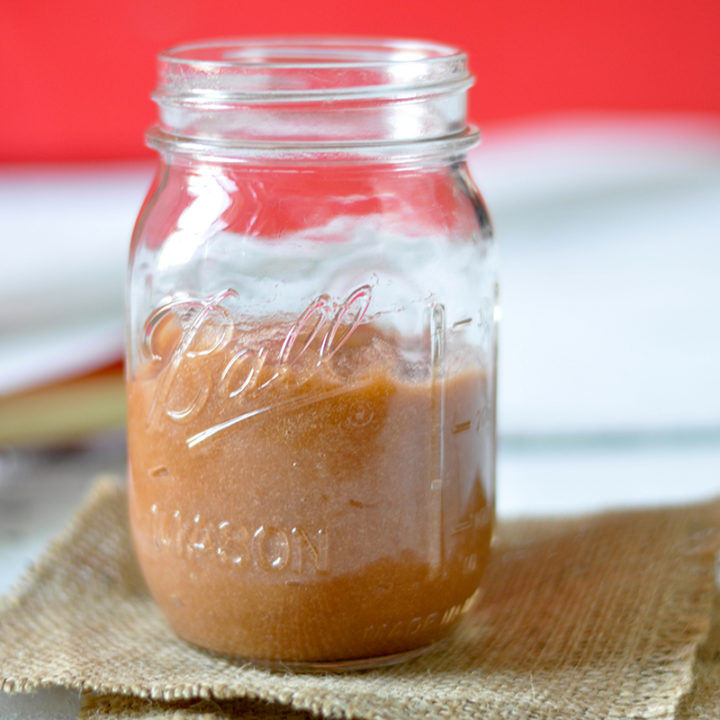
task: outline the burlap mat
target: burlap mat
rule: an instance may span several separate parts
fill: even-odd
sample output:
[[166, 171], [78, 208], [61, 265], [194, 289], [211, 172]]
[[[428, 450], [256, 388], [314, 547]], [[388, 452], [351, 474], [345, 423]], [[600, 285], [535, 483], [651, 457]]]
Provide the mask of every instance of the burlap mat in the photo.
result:
[[720, 629], [709, 634], [714, 588], [714, 559], [720, 544], [720, 502], [698, 507], [608, 514], [579, 520], [509, 523], [500, 529], [498, 545], [486, 577], [484, 598], [459, 632], [446, 644], [407, 664], [381, 670], [334, 675], [272, 673], [206, 654], [176, 639], [150, 601], [135, 564], [128, 535], [125, 494], [106, 481], [98, 485], [68, 531], [49, 550], [0, 609], [0, 683], [4, 691], [28, 691], [41, 686], [57, 684], [86, 691], [81, 718], [101, 718], [197, 720], [201, 718], [309, 718], [312, 714], [337, 718], [453, 718], [587, 720], [617, 718], [720, 718], [718, 664], [720, 660]]

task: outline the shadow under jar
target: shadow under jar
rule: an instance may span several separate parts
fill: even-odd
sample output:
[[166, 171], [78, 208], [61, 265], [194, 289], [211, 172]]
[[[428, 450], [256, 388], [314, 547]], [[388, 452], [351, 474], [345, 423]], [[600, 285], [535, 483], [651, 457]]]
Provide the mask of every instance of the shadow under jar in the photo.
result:
[[176, 632], [193, 644], [258, 663], [303, 669], [368, 667], [413, 656], [448, 634], [471, 605], [488, 558], [494, 516], [496, 343], [496, 254], [487, 212], [466, 168], [465, 152], [477, 142], [477, 132], [466, 124], [466, 95], [472, 80], [462, 51], [427, 42], [320, 38], [280, 38], [199, 43], [173, 48], [159, 56], [159, 123], [148, 132], [148, 143], [160, 153], [159, 168], [134, 230], [127, 294], [130, 515], [136, 551], [150, 591]]

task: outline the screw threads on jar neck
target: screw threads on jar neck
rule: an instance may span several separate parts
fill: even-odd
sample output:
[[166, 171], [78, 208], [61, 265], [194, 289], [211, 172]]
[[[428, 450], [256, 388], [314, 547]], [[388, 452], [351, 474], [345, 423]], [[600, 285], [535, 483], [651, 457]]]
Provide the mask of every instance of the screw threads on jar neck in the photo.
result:
[[159, 82], [153, 97], [159, 107], [160, 123], [149, 132], [149, 142], [153, 147], [210, 146], [227, 154], [240, 151], [291, 151], [309, 153], [337, 148], [348, 152], [354, 149], [445, 143], [467, 146], [475, 143], [476, 133], [466, 123], [466, 94], [473, 81], [465, 54], [452, 47], [428, 42], [331, 38], [278, 38], [266, 39], [211, 41], [176, 47], [159, 55]]

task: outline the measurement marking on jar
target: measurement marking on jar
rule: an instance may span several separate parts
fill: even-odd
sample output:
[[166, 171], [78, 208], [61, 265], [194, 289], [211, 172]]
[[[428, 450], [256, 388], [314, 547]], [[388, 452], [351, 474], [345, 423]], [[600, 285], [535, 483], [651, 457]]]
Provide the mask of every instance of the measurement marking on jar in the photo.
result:
[[488, 526], [491, 522], [491, 514], [490, 510], [487, 506], [473, 513], [467, 518], [457, 523], [452, 533], [454, 535], [462, 534], [469, 531], [482, 529]]
[[454, 322], [452, 326], [452, 330], [458, 330], [471, 325], [473, 321], [472, 317], [468, 317], [461, 320]]
[[463, 563], [462, 570], [463, 574], [471, 574], [477, 571], [479, 566], [478, 557], [476, 553], [471, 553], [463, 558]]
[[457, 434], [471, 429], [471, 424], [472, 424], [470, 420], [457, 424], [453, 427], [452, 432], [453, 434]]
[[473, 423], [475, 427], [475, 431], [478, 433], [482, 433], [490, 426], [493, 416], [490, 407], [491, 400], [488, 398], [476, 412], [473, 419]]
[[439, 575], [445, 558], [444, 535], [444, 508], [443, 493], [445, 465], [445, 416], [446, 332], [445, 306], [441, 303], [434, 303], [430, 309], [430, 331], [432, 367], [431, 412], [430, 467], [430, 482], [428, 490], [428, 562], [429, 568], [428, 576], [431, 580]]
[[499, 318], [498, 312], [498, 308], [494, 301], [488, 299], [483, 303], [479, 309], [478, 320], [478, 326], [483, 344], [489, 343], [493, 336], [495, 324]]

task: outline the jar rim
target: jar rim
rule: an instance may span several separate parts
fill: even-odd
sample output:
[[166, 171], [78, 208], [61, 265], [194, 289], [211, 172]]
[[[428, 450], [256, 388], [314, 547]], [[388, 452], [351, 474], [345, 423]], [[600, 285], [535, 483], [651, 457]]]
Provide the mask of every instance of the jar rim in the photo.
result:
[[439, 92], [467, 89], [472, 83], [466, 54], [455, 46], [432, 41], [388, 38], [328, 36], [269, 36], [261, 37], [212, 39], [186, 43], [161, 51], [158, 56], [160, 83], [152, 97], [161, 104], [184, 104], [206, 101], [212, 97], [215, 102], [226, 100], [258, 101], [363, 98]]
[[[179, 44], [158, 52], [158, 59], [163, 62], [182, 63], [230, 67], [242, 66], [279, 68], [296, 67], [307, 69], [317, 68], [376, 67], [392, 63], [414, 63], [419, 61], [439, 63], [466, 58], [466, 53], [452, 45], [433, 41], [400, 38], [360, 36], [318, 36], [312, 35], [280, 36], [237, 37], [202, 40]], [[312, 52], [318, 54], [315, 60], [289, 60], [288, 50]], [[259, 55], [241, 55], [253, 51], [261, 51], [283, 53], [284, 60], [262, 60]], [[200, 56], [202, 52], [221, 52], [226, 54], [221, 58]], [[361, 53], [383, 53], [382, 57], [371, 59], [359, 57]], [[355, 58], [339, 60], [341, 50], [345, 53], [355, 52]], [[321, 52], [326, 54], [324, 60]]]

